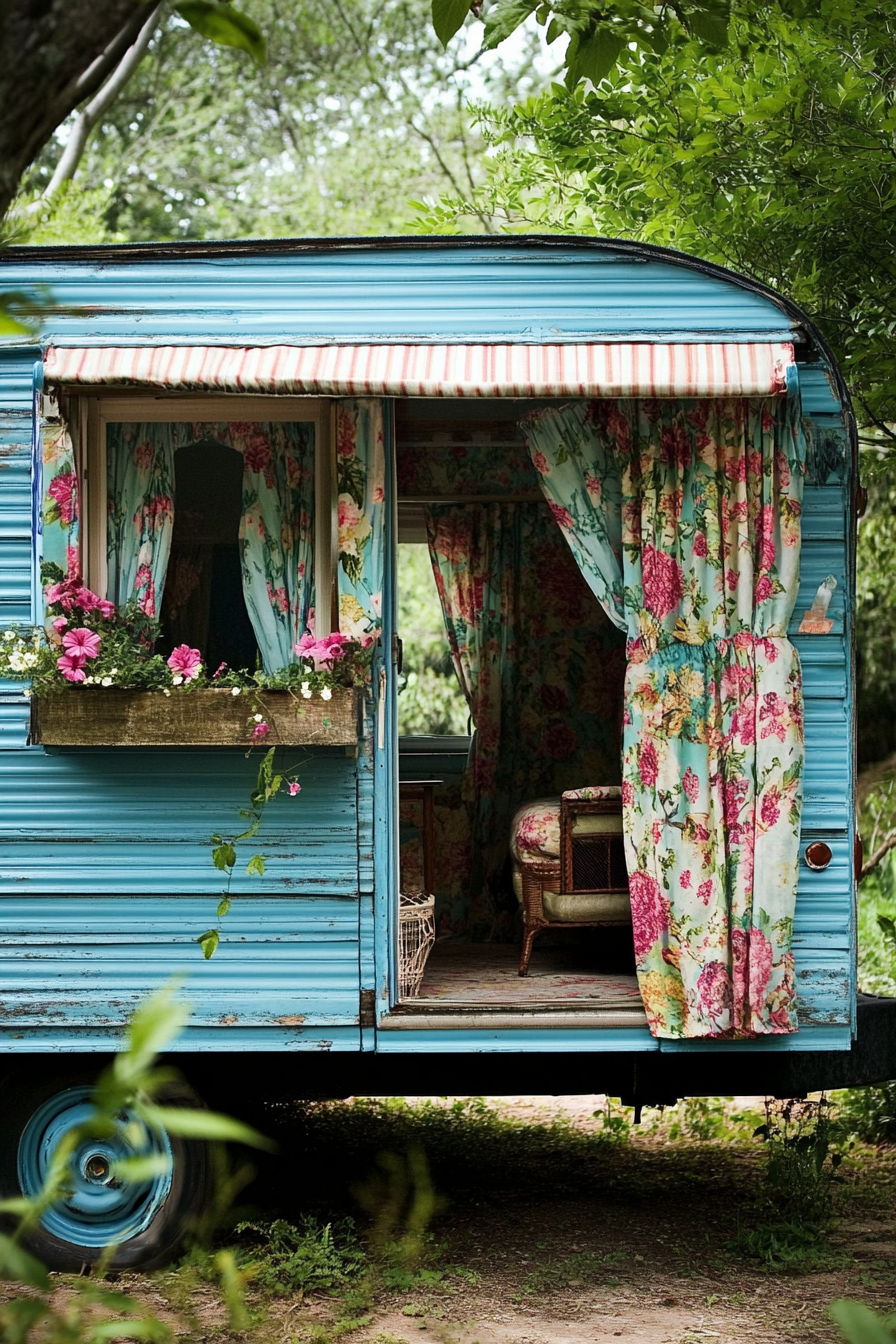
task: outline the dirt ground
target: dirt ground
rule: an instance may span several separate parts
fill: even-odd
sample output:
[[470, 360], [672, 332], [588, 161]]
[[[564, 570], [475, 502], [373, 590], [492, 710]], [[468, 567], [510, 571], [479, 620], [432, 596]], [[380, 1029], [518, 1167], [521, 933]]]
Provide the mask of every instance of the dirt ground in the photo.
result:
[[[356, 1175], [376, 1165], [378, 1149], [398, 1151], [411, 1134], [429, 1154], [432, 1180], [445, 1205], [431, 1223], [430, 1271], [400, 1290], [379, 1285], [358, 1320], [348, 1321], [337, 1297], [298, 1294], [262, 1303], [249, 1290], [255, 1323], [244, 1336], [271, 1344], [328, 1343], [340, 1335], [363, 1344], [596, 1344], [618, 1339], [636, 1344], [676, 1344], [842, 1340], [826, 1314], [832, 1300], [851, 1296], [884, 1313], [896, 1309], [896, 1153], [857, 1147], [844, 1161], [845, 1177], [838, 1191], [838, 1218], [812, 1272], [772, 1271], [730, 1247], [740, 1228], [763, 1221], [763, 1146], [749, 1137], [751, 1120], [736, 1133], [700, 1142], [648, 1127], [615, 1144], [583, 1142], [601, 1129], [604, 1097], [489, 1098], [473, 1113], [443, 1097], [416, 1122], [411, 1114], [356, 1114], [350, 1104], [330, 1103], [329, 1125], [315, 1112], [283, 1113], [275, 1127], [282, 1151], [274, 1172], [262, 1173], [253, 1191], [256, 1217], [298, 1217], [303, 1207], [333, 1218], [358, 1207], [348, 1189]], [[159, 1312], [187, 1344], [223, 1343], [230, 1334], [217, 1290], [209, 1281], [185, 1281], [183, 1271], [166, 1271], [152, 1277], [122, 1276], [119, 1285]], [[343, 1204], [333, 1196], [337, 1180], [347, 1188]]]

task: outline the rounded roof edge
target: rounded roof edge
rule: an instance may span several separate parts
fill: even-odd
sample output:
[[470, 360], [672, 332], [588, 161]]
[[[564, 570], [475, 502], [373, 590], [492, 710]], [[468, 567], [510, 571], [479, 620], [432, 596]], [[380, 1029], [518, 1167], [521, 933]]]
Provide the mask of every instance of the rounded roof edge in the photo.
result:
[[0, 254], [0, 267], [6, 262], [123, 264], [189, 258], [213, 260], [226, 257], [404, 250], [433, 251], [492, 250], [515, 251], [539, 249], [597, 251], [641, 261], [665, 261], [729, 283], [769, 300], [781, 310], [792, 324], [802, 327], [832, 372], [857, 445], [855, 422], [849, 390], [835, 357], [813, 320], [796, 303], [753, 277], [675, 249], [632, 240], [580, 235], [530, 233], [490, 235], [405, 235], [251, 239], [221, 241], [177, 240], [168, 242], [62, 245], [9, 245]]

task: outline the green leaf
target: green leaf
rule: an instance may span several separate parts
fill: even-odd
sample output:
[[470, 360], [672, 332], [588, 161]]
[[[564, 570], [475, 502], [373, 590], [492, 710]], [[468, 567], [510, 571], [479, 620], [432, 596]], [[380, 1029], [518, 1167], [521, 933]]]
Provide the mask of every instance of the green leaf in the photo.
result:
[[0, 1279], [18, 1282], [47, 1291], [50, 1287], [50, 1282], [46, 1268], [38, 1259], [26, 1251], [10, 1237], [0, 1233]]
[[159, 1106], [143, 1102], [138, 1108], [142, 1119], [155, 1127], [186, 1138], [240, 1142], [256, 1148], [272, 1150], [277, 1146], [249, 1126], [233, 1118], [211, 1111], [178, 1107]]
[[218, 44], [244, 50], [249, 53], [259, 66], [265, 66], [267, 59], [265, 39], [256, 23], [229, 3], [223, 3], [219, 0], [181, 0], [175, 6], [176, 11], [201, 35]]
[[580, 80], [586, 78], [596, 85], [612, 70], [625, 47], [625, 39], [614, 30], [604, 25], [599, 25], [589, 36], [572, 39], [569, 50], [568, 83], [571, 87]]
[[709, 45], [721, 48], [727, 46], [730, 18], [730, 3], [721, 3], [701, 5], [687, 11], [685, 19], [688, 30], [700, 41]]
[[[148, 1068], [156, 1056], [164, 1051], [181, 1030], [188, 1016], [188, 1007], [179, 996], [180, 988], [179, 983], [171, 982], [155, 992], [135, 1010], [127, 1030], [127, 1050], [116, 1058], [112, 1072], [119, 1079], [133, 1079]], [[114, 1100], [111, 1108], [116, 1108]], [[97, 1093], [98, 1100], [101, 1088]]]
[[216, 1254], [214, 1263], [221, 1279], [222, 1290], [229, 1317], [229, 1324], [231, 1331], [238, 1333], [246, 1331], [250, 1323], [245, 1303], [244, 1290], [244, 1279], [237, 1266], [233, 1251], [223, 1249]]
[[166, 1175], [170, 1169], [171, 1165], [170, 1159], [164, 1154], [152, 1154], [144, 1157], [124, 1158], [113, 1163], [112, 1172], [115, 1178], [135, 1184], [145, 1184], [156, 1177]]
[[884, 1320], [862, 1303], [849, 1300], [837, 1300], [829, 1308], [830, 1315], [840, 1329], [848, 1344], [896, 1344], [896, 1335], [888, 1327]]
[[461, 28], [470, 10], [470, 0], [432, 0], [432, 21], [436, 34], [443, 46], [447, 47], [448, 43]]
[[232, 902], [229, 897], [224, 897], [219, 903], [216, 910], [216, 914], [218, 918], [222, 918], [228, 914], [231, 908]]
[[214, 866], [223, 872], [233, 867], [236, 861], [236, 852], [232, 843], [226, 841], [225, 843], [215, 847], [212, 856]]
[[247, 874], [263, 876], [265, 871], [265, 860], [262, 855], [256, 854], [251, 857], [247, 865]]
[[101, 1341], [132, 1338], [136, 1339], [163, 1340], [170, 1334], [169, 1330], [161, 1321], [153, 1316], [129, 1320], [100, 1322], [91, 1326], [88, 1335], [89, 1340]]
[[216, 929], [209, 929], [195, 940], [202, 948], [204, 958], [208, 961], [212, 957], [219, 944], [219, 935]]
[[484, 24], [483, 49], [492, 49], [512, 34], [538, 6], [540, 0], [499, 0], [488, 11]]
[[34, 1326], [51, 1311], [46, 1301], [32, 1297], [14, 1297], [3, 1305], [3, 1336], [4, 1344], [27, 1344]]

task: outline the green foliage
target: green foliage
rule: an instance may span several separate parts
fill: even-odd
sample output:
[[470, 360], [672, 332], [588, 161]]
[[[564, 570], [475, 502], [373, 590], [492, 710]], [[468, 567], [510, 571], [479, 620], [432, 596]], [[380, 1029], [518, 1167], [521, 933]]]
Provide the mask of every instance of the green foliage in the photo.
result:
[[842, 1130], [869, 1144], [892, 1144], [896, 1138], [896, 1081], [876, 1085], [843, 1090], [832, 1094], [832, 1100], [837, 1107], [839, 1125]]
[[464, 735], [467, 731], [469, 711], [454, 670], [441, 607], [426, 545], [402, 543], [399, 547], [399, 575], [398, 628], [403, 642], [403, 670], [398, 699], [399, 733], [403, 735], [428, 734]]
[[896, 560], [896, 450], [891, 446], [888, 451], [869, 449], [862, 453], [862, 476], [869, 489], [868, 507], [859, 527], [857, 553], [856, 633], [859, 652], [857, 674], [859, 758], [863, 763], [877, 760], [896, 750], [896, 659], [892, 656], [896, 641], [896, 584], [892, 581]]
[[[543, 83], [537, 65], [538, 37], [526, 36], [515, 56], [481, 56], [458, 42], [445, 54], [431, 26], [429, 0], [296, 0], [285, 9], [272, 0], [254, 0], [248, 8], [267, 40], [268, 63], [263, 71], [241, 53], [209, 44], [174, 16], [163, 18], [146, 59], [93, 132], [65, 209], [73, 212], [80, 192], [89, 193], [72, 241], [397, 234], [405, 227], [409, 198], [472, 190], [482, 179], [482, 141], [471, 128], [468, 107], [472, 96], [518, 97]], [[63, 147], [54, 139], [34, 164], [16, 209], [16, 223], [28, 229], [27, 206], [49, 181]]]
[[[120, 1338], [167, 1344], [172, 1334], [167, 1324], [130, 1297], [88, 1279], [75, 1280], [62, 1306], [53, 1301], [54, 1286], [44, 1266], [22, 1244], [47, 1209], [64, 1197], [69, 1187], [72, 1156], [90, 1139], [104, 1138], [124, 1110], [147, 1129], [209, 1140], [231, 1140], [269, 1148], [268, 1141], [240, 1122], [205, 1110], [166, 1106], [160, 1099], [173, 1080], [170, 1068], [157, 1068], [157, 1057], [177, 1036], [186, 1020], [186, 1008], [172, 984], [150, 996], [133, 1014], [123, 1047], [99, 1078], [92, 1095], [92, 1110], [78, 1126], [72, 1128], [57, 1146], [42, 1189], [33, 1197], [0, 1201], [0, 1213], [17, 1222], [13, 1234], [0, 1233], [0, 1277], [8, 1286], [0, 1307], [0, 1339], [6, 1344], [28, 1344], [33, 1339], [52, 1344], [101, 1344]], [[232, 1329], [244, 1329], [245, 1319], [241, 1278], [226, 1251], [216, 1258]], [[122, 1180], [145, 1180], [152, 1173], [136, 1159], [127, 1164], [119, 1163], [115, 1175]], [[109, 1247], [97, 1266], [100, 1279], [115, 1247]]]
[[[609, 73], [626, 47], [641, 47], [654, 52], [663, 52], [674, 35], [687, 34], [712, 49], [727, 44], [731, 0], [684, 0], [659, 6], [639, 0], [613, 0], [612, 5], [591, 0], [496, 0], [487, 13], [483, 45], [487, 48], [497, 46], [519, 28], [534, 11], [540, 25], [545, 26], [549, 44], [564, 35], [570, 39], [564, 56], [569, 87], [586, 78], [596, 83]], [[433, 24], [444, 45], [457, 33], [471, 10], [478, 15], [478, 5], [467, 0], [432, 0]]]
[[[884, 857], [862, 880], [859, 887], [858, 912], [858, 968], [860, 988], [865, 992], [896, 996], [896, 952], [890, 926], [896, 916], [896, 849], [891, 849]], [[866, 864], [896, 833], [896, 774], [889, 770], [864, 796], [860, 807], [859, 827], [865, 843]]]
[[268, 1223], [243, 1222], [237, 1225], [236, 1232], [246, 1243], [239, 1256], [241, 1269], [253, 1284], [272, 1297], [284, 1297], [300, 1292], [322, 1291], [331, 1292], [342, 1288], [366, 1267], [366, 1256], [358, 1241], [352, 1219], [323, 1224], [312, 1217], [305, 1217], [297, 1225], [281, 1219]]
[[801, 303], [820, 325], [844, 368], [866, 423], [885, 426], [896, 419], [896, 388], [891, 377], [896, 324], [896, 274], [891, 265], [891, 208], [896, 197], [896, 161], [892, 153], [896, 82], [892, 12], [873, 0], [844, 4], [769, 0], [756, 6], [742, 2], [734, 9], [729, 46], [713, 55], [680, 30], [654, 48], [626, 46], [615, 69], [596, 88], [558, 86], [511, 109], [480, 108], [480, 128], [492, 147], [486, 184], [472, 196], [446, 197], [423, 217], [422, 228], [448, 232], [472, 215], [509, 229], [545, 229], [631, 238], [668, 245], [755, 275]]
[[800, 1273], [814, 1273], [839, 1267], [843, 1258], [833, 1254], [820, 1228], [798, 1222], [762, 1223], [755, 1227], [741, 1230], [736, 1238], [726, 1243], [726, 1250], [738, 1256], [757, 1261], [763, 1268], [771, 1272]]
[[837, 1132], [829, 1101], [824, 1097], [819, 1100], [766, 1100], [766, 1121], [754, 1133], [767, 1144], [767, 1179], [771, 1198], [784, 1223], [818, 1233], [829, 1221], [833, 1211], [832, 1185], [838, 1179], [836, 1173], [842, 1161], [842, 1153], [836, 1145]]
[[847, 1344], [896, 1344], [896, 1317], [881, 1318], [863, 1304], [848, 1300], [838, 1300], [831, 1305], [830, 1315], [838, 1326]]
[[669, 1128], [669, 1138], [673, 1141], [680, 1138], [686, 1138], [703, 1142], [727, 1138], [729, 1130], [729, 1122], [723, 1098], [694, 1097], [685, 1099], [677, 1109], [678, 1113]]

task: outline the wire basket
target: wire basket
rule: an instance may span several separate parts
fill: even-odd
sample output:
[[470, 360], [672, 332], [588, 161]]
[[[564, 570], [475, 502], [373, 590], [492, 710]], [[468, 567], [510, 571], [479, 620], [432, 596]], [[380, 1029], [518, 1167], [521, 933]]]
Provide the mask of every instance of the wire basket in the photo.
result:
[[417, 997], [422, 983], [426, 961], [435, 940], [434, 896], [422, 891], [400, 894], [399, 915], [399, 991], [401, 1000]]

